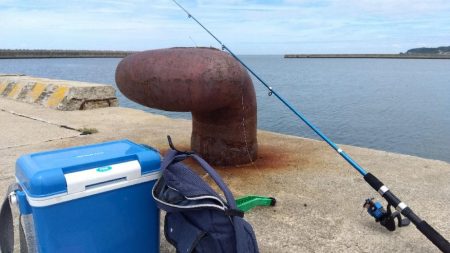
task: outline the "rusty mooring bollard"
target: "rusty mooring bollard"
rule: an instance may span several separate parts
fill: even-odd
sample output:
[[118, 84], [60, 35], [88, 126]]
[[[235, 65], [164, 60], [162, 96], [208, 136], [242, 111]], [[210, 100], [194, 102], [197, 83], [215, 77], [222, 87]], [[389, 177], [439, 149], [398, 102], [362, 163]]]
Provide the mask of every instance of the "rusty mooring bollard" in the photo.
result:
[[255, 91], [250, 77], [245, 69], [227, 53], [211, 48], [171, 48], [146, 51], [128, 56], [119, 63], [116, 72], [116, 82], [121, 92], [130, 99], [145, 106], [170, 111], [191, 111], [193, 126], [191, 140], [191, 148], [202, 156], [209, 162], [216, 165], [233, 165], [249, 163], [257, 158], [257, 143], [256, 128], [257, 120]]

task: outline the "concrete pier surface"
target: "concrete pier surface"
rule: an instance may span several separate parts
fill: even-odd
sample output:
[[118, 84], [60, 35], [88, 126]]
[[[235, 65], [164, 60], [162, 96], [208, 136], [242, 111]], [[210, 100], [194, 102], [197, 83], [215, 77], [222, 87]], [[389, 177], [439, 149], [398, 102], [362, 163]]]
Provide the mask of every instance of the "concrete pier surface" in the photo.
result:
[[[236, 197], [251, 194], [271, 196], [277, 198], [277, 206], [256, 208], [245, 215], [254, 228], [262, 252], [440, 252], [413, 225], [390, 232], [375, 222], [362, 208], [363, 201], [370, 196], [381, 198], [366, 183], [359, 174], [323, 142], [258, 130], [259, 152], [256, 163], [235, 167], [216, 167]], [[189, 149], [191, 129], [191, 122], [187, 120], [173, 119], [128, 108], [113, 107], [82, 111], [58, 111], [31, 104], [0, 98], [0, 191], [5, 193], [7, 185], [14, 181], [15, 160], [22, 154], [126, 138], [138, 143], [144, 143], [160, 149], [163, 154], [167, 149], [166, 135], [170, 134], [176, 146], [182, 149]], [[450, 167], [449, 163], [393, 153], [343, 145], [343, 149], [391, 188], [393, 192], [446, 238], [450, 238]], [[176, 252], [165, 240], [161, 228], [161, 252]], [[94, 128], [99, 132], [91, 135], [82, 135], [75, 129]]]

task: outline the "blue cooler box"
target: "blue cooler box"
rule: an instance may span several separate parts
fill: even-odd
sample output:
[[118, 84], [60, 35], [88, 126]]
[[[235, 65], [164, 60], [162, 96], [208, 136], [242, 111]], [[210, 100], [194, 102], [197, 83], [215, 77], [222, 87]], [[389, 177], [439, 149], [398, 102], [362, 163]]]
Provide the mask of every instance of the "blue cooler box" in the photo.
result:
[[91, 252], [159, 252], [159, 213], [151, 194], [152, 187], [160, 175], [160, 154], [154, 149], [136, 144], [128, 140], [117, 141], [45, 152], [31, 154], [20, 157], [16, 164], [16, 179], [23, 189], [23, 193], [18, 192], [17, 195], [21, 214], [26, 215], [31, 214], [33, 218], [39, 252], [43, 253], [70, 252], [84, 253]]

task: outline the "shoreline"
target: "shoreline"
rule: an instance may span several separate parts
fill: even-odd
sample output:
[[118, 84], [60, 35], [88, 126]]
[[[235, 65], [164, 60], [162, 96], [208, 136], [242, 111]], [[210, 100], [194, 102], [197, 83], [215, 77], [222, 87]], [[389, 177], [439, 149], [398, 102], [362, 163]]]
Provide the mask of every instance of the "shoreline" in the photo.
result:
[[[351, 144], [340, 142], [336, 145], [340, 146], [356, 148], [367, 149], [378, 152], [383, 152], [389, 154], [408, 157], [419, 159], [430, 160], [438, 162], [442, 162], [450, 165], [450, 161], [442, 160], [437, 158], [427, 157], [422, 156], [413, 154], [403, 153], [396, 151], [381, 149], [372, 147], [368, 147], [354, 144]], [[288, 137], [293, 139], [297, 139], [305, 141], [312, 142], [327, 143], [319, 138], [315, 139], [315, 138], [300, 136], [287, 133], [277, 132], [258, 128], [257, 131], [266, 133], [272, 135], [279, 136], [280, 138], [284, 137]], [[165, 115], [157, 114], [150, 112], [143, 111], [143, 112], [162, 116], [171, 119], [175, 119]], [[135, 108], [125, 107], [130, 109], [139, 110]], [[329, 149], [333, 150], [330, 146]], [[183, 119], [186, 120], [188, 119]]]
[[283, 58], [366, 58], [373, 59], [371, 58], [378, 59], [450, 59], [450, 55], [443, 55], [423, 54], [419, 54], [415, 55], [411, 54], [285, 54]]

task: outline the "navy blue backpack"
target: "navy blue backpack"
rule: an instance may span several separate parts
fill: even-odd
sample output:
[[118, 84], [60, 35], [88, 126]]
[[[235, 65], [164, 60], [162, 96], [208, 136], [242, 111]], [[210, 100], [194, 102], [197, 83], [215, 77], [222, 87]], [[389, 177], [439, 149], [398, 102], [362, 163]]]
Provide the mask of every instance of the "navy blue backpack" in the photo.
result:
[[[165, 156], [161, 166], [162, 176], [155, 185], [152, 192], [154, 198], [159, 208], [167, 212], [165, 217], [164, 230], [166, 240], [175, 247], [179, 253], [188, 253], [192, 252], [199, 253], [255, 253], [259, 252], [254, 232], [251, 226], [243, 218], [243, 212], [237, 209], [234, 197], [217, 172], [205, 161], [199, 156], [191, 152], [181, 152], [173, 148]], [[225, 200], [215, 191], [196, 173], [190, 168], [181, 162], [189, 157], [194, 158], [209, 175], [224, 193]]]

